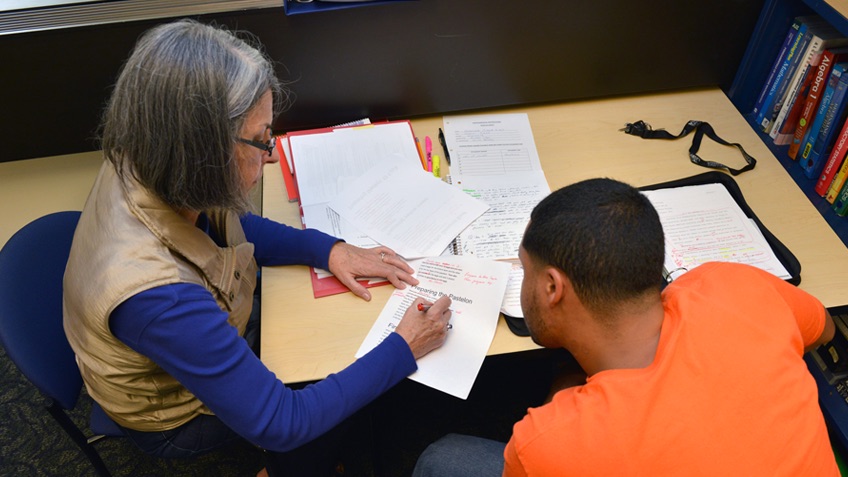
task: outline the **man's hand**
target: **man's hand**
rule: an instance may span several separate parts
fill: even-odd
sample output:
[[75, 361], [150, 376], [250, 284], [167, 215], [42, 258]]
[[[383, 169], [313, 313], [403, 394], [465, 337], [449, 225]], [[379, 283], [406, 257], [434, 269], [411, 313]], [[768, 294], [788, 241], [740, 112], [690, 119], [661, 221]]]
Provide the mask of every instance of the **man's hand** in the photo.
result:
[[825, 315], [825, 325], [822, 333], [818, 339], [813, 343], [805, 348], [805, 353], [813, 350], [824, 344], [828, 343], [834, 338], [836, 330], [835, 324], [832, 317], [826, 307], [824, 311]]
[[406, 284], [416, 285], [420, 282], [412, 276], [413, 270], [403, 259], [390, 249], [382, 246], [371, 249], [365, 249], [342, 242], [337, 242], [331, 249], [329, 257], [329, 271], [355, 294], [369, 302], [372, 294], [362, 285], [355, 278], [372, 277], [384, 278], [397, 288], [401, 289], [405, 288]]

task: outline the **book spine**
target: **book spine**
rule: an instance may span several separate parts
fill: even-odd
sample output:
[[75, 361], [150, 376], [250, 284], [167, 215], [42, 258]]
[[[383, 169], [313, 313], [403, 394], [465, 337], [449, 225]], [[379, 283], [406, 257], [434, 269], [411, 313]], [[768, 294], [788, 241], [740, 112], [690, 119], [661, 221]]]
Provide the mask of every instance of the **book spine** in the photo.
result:
[[808, 95], [818, 62], [817, 60], [815, 64], [811, 63], [805, 66], [805, 70], [801, 81], [793, 94], [791, 100], [783, 112], [782, 110], [783, 117], [779, 116], [770, 134], [775, 145], [783, 146], [791, 144], [794, 135], [802, 109]]
[[788, 152], [789, 158], [796, 159], [797, 153], [806, 136], [810, 123], [812, 122], [828, 77], [833, 66], [834, 54], [830, 51], [825, 51], [822, 56], [819, 64], [815, 71], [815, 75], [810, 86], [808, 94], [801, 111]]
[[[764, 124], [767, 125], [770, 120], [770, 116], [781, 83], [783, 83], [793, 59], [806, 30], [806, 26], [799, 20], [795, 20], [792, 25], [792, 29], [796, 31], [794, 35], [793, 40], [775, 76], [774, 81], [770, 87], [762, 106], [755, 119], [756, 124], [762, 129], [764, 129]], [[766, 119], [767, 112], [769, 116], [768, 122]]]
[[778, 113], [773, 121], [769, 135], [773, 140], [777, 138], [783, 128], [783, 126], [795, 104], [811, 68], [815, 68], [819, 63], [823, 43], [823, 39], [819, 35], [811, 34], [810, 39], [802, 56], [799, 57], [800, 61], [798, 67], [791, 78], [787, 90], [786, 97]]
[[838, 171], [848, 151], [848, 121], [845, 121], [835, 144], [824, 165], [815, 187], [815, 191], [819, 196], [824, 197], [834, 177]]
[[843, 161], [839, 169], [829, 187], [825, 198], [830, 204], [834, 203], [837, 196], [840, 192], [848, 176], [848, 160], [843, 160]]
[[777, 72], [780, 68], [788, 51], [792, 44], [797, 33], [797, 28], [794, 23], [789, 29], [782, 45], [769, 72], [767, 79], [756, 100], [752, 113], [756, 115], [762, 108], [766, 97], [775, 79]]
[[800, 150], [801, 157], [798, 159], [807, 159], [812, 151], [834, 94], [837, 85], [842, 74], [845, 70], [846, 64], [840, 63], [834, 66], [829, 77], [817, 110], [815, 114], [815, 118], [807, 133], [806, 138]]
[[837, 215], [845, 217], [848, 212], [848, 181], [843, 185], [832, 206]]
[[807, 45], [812, 37], [807, 25], [804, 23], [798, 33], [803, 32], [797, 47], [794, 51], [789, 65], [784, 76], [779, 85], [774, 98], [774, 102], [770, 110], [766, 110], [762, 124], [763, 132], [769, 134], [776, 118], [780, 110], [787, 99], [789, 87], [793, 76], [800, 66], [801, 60], [805, 53]]
[[829, 153], [833, 142], [833, 136], [844, 116], [846, 101], [846, 89], [848, 89], [848, 74], [842, 74], [835, 90], [831, 103], [824, 120], [818, 137], [809, 158], [801, 163], [804, 168], [806, 176], [812, 179], [818, 176], [822, 168], [824, 160]]

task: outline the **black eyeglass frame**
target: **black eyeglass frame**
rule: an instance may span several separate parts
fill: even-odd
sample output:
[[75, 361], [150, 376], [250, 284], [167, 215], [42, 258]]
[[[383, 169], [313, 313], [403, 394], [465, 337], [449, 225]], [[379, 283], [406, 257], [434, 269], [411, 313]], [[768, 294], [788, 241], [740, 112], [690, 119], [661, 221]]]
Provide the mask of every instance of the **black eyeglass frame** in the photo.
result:
[[272, 155], [276, 145], [276, 142], [274, 138], [271, 138], [268, 143], [261, 142], [247, 139], [243, 138], [237, 138], [237, 141], [254, 147], [264, 151], [270, 156]]

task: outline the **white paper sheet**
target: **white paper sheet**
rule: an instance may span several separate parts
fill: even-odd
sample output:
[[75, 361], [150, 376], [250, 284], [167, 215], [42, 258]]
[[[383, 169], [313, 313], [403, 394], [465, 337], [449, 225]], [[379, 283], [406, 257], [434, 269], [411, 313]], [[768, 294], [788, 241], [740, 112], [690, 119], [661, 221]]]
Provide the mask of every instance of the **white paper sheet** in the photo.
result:
[[443, 120], [445, 128], [445, 138], [451, 160], [451, 173], [465, 176], [502, 175], [525, 171], [542, 171], [541, 165], [527, 114], [523, 113], [508, 114], [445, 116]]
[[[344, 238], [347, 243], [364, 248], [372, 248], [380, 245], [347, 221], [342, 218], [325, 203], [308, 206], [302, 207], [303, 221], [307, 227], [320, 230], [332, 236]], [[328, 277], [333, 275], [329, 271], [321, 269], [315, 268], [315, 272], [319, 279]]]
[[489, 208], [486, 204], [439, 180], [415, 165], [398, 162], [378, 164], [360, 177], [350, 183], [327, 205], [364, 234], [381, 244], [391, 248], [406, 259], [434, 256], [438, 256], [456, 236]]
[[657, 210], [664, 230], [666, 247], [665, 269], [675, 277], [707, 261], [719, 261], [743, 263], [758, 267], [784, 279], [789, 279], [790, 275], [779, 261], [754, 222], [747, 217], [724, 186], [720, 184], [706, 184], [655, 190], [644, 192]]
[[[280, 142], [283, 148], [285, 157], [288, 164], [289, 171], [294, 171], [294, 163], [293, 165], [291, 150], [287, 139]], [[359, 126], [372, 124], [369, 118], [363, 118], [361, 119], [352, 121], [334, 126], [338, 128], [350, 126]]]
[[530, 171], [498, 176], [469, 176], [451, 175], [451, 183], [467, 194], [482, 201], [490, 206], [489, 210], [476, 220], [458, 236], [455, 242], [455, 253], [459, 255], [471, 255], [481, 258], [514, 260], [518, 258], [518, 249], [533, 208], [551, 192], [542, 171]]
[[418, 370], [409, 378], [462, 399], [466, 399], [472, 387], [495, 333], [499, 316], [499, 308], [507, 282], [511, 264], [465, 257], [450, 256], [430, 258], [411, 263], [420, 282], [418, 286], [394, 291], [355, 355], [360, 357], [375, 347], [396, 328], [410, 304], [419, 296], [433, 302], [441, 295], [450, 295], [452, 299], [452, 328], [444, 345], [418, 360]]
[[524, 317], [520, 302], [522, 281], [524, 276], [524, 270], [520, 263], [512, 263], [507, 285], [501, 307], [501, 312], [508, 316], [519, 318]]

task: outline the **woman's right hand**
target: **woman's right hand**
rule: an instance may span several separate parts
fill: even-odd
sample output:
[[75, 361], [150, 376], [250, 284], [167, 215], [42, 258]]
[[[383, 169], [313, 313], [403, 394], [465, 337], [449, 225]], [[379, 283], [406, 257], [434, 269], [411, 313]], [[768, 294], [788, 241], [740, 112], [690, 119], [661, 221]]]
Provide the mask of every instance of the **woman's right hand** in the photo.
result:
[[[403, 337], [408, 344], [416, 360], [421, 358], [431, 351], [442, 346], [446, 339], [449, 328], [449, 323], [452, 313], [450, 309], [451, 300], [448, 296], [443, 296], [431, 304], [420, 298], [416, 299], [406, 311], [395, 331]], [[419, 311], [418, 306], [420, 304], [430, 307], [425, 311]]]

